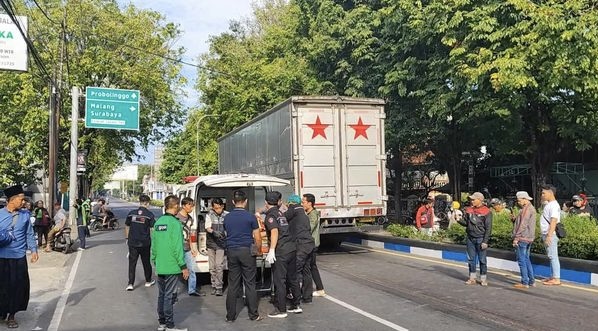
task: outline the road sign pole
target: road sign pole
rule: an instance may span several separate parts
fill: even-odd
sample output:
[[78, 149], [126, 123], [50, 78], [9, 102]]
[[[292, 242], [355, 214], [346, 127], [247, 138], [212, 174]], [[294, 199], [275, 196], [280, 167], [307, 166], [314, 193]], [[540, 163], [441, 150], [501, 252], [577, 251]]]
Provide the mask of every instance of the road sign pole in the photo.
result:
[[75, 207], [77, 195], [77, 173], [78, 139], [78, 128], [79, 106], [79, 94], [80, 92], [78, 87], [73, 87], [72, 92], [71, 136], [70, 151], [70, 167], [69, 190], [69, 223], [73, 230], [71, 233], [72, 238], [76, 239], [78, 237], [77, 220], [76, 221], [77, 211]]

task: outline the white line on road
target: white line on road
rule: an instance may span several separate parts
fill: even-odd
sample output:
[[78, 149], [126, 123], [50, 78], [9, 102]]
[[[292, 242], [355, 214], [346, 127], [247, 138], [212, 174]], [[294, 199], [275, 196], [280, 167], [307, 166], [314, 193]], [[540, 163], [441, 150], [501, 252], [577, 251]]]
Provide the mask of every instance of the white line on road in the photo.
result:
[[325, 298], [337, 304], [355, 312], [373, 320], [388, 327], [398, 331], [407, 331], [409, 330], [398, 325], [386, 320], [365, 311], [349, 304], [338, 299], [334, 298], [327, 294], [324, 298]]
[[77, 255], [68, 278], [64, 289], [58, 302], [55, 310], [50, 324], [47, 331], [58, 331], [59, 326], [65, 309], [68, 297], [70, 293], [82, 254], [82, 251], [78, 251]]

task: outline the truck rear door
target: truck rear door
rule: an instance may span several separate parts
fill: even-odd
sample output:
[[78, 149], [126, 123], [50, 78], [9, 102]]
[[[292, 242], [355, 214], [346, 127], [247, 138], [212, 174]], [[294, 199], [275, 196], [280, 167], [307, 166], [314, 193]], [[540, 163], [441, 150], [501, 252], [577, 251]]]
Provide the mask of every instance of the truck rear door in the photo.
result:
[[368, 209], [364, 216], [382, 215], [386, 211], [378, 208], [385, 207], [385, 160], [383, 123], [384, 119], [383, 108], [378, 105], [356, 104], [338, 104], [342, 109], [338, 110], [340, 116], [342, 168], [342, 202], [344, 206], [361, 207]]

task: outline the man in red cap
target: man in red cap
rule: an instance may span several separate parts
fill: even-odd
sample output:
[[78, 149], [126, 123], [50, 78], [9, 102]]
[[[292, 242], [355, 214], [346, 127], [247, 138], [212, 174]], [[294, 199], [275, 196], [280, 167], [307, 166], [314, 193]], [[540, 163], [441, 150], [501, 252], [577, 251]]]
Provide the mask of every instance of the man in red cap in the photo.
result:
[[476, 265], [479, 260], [480, 268], [480, 283], [483, 287], [488, 285], [487, 278], [487, 257], [486, 259], [488, 244], [492, 229], [492, 214], [490, 210], [484, 203], [485, 196], [480, 192], [476, 192], [469, 196], [471, 207], [466, 208], [463, 219], [458, 222], [466, 227], [467, 239], [467, 252], [469, 271], [469, 278], [466, 282], [467, 286], [476, 284]]
[[19, 184], [8, 188], [4, 190], [7, 200], [7, 204], [5, 208], [0, 209], [0, 231], [8, 229], [12, 229], [14, 239], [10, 242], [0, 247], [0, 320], [6, 320], [8, 328], [18, 328], [18, 324], [15, 319], [16, 312], [26, 310], [28, 305], [30, 290], [30, 282], [28, 272], [28, 266], [26, 258], [26, 251], [31, 250], [31, 262], [35, 263], [38, 259], [36, 240], [31, 222], [30, 221], [30, 212], [20, 210], [24, 197], [23, 189]]

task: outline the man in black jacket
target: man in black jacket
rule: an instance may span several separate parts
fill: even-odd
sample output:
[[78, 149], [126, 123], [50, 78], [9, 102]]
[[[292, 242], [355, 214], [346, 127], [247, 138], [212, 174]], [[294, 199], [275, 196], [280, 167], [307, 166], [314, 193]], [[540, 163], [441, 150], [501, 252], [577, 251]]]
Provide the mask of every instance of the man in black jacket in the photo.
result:
[[468, 286], [476, 284], [476, 267], [478, 260], [480, 265], [480, 283], [483, 287], [488, 285], [487, 278], [487, 257], [486, 259], [488, 245], [492, 229], [492, 214], [489, 208], [484, 205], [484, 195], [478, 191], [469, 196], [472, 206], [465, 209], [463, 219], [457, 222], [466, 227], [467, 239], [467, 252], [469, 271], [469, 279], [465, 282]]
[[146, 195], [141, 195], [139, 199], [141, 205], [136, 209], [132, 210], [127, 216], [125, 223], [125, 235], [129, 250], [129, 281], [126, 290], [131, 291], [134, 289], [136, 265], [139, 257], [141, 257], [146, 282], [144, 286], [149, 287], [155, 284], [155, 280], [152, 279], [152, 268], [150, 260], [151, 234], [151, 230], [155, 222], [155, 216], [148, 208], [150, 204], [150, 197]]
[[310, 221], [301, 203], [301, 199], [299, 195], [292, 194], [288, 199], [289, 204], [288, 209], [285, 213], [288, 222], [292, 233], [295, 238], [297, 246], [296, 255], [296, 265], [299, 284], [301, 284], [302, 299], [304, 303], [308, 303], [312, 302], [313, 285], [313, 281], [310, 264], [315, 247], [315, 243], [311, 233], [311, 228]]

